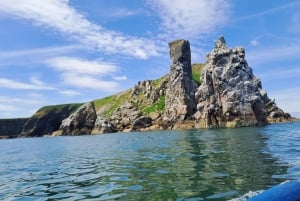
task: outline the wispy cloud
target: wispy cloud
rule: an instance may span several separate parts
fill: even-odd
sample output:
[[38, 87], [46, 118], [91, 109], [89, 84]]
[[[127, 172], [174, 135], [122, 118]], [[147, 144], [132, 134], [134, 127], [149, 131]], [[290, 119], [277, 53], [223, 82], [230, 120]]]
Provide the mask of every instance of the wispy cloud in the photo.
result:
[[294, 45], [279, 46], [269, 47], [264, 47], [264, 49], [258, 49], [251, 51], [247, 52], [246, 58], [252, 66], [253, 64], [258, 65], [264, 63], [289, 60], [295, 58], [299, 58], [300, 52], [300, 45], [296, 44], [292, 44]]
[[15, 118], [17, 112], [18, 116], [19, 117], [28, 117], [32, 115], [43, 103], [42, 98], [40, 97], [35, 96], [35, 98], [32, 98], [30, 94], [29, 95], [21, 98], [19, 97], [13, 96], [15, 97], [7, 96], [0, 96], [0, 108], [1, 118]]
[[128, 17], [134, 16], [145, 13], [141, 10], [140, 9], [136, 10], [132, 10], [125, 8], [117, 8], [115, 9], [114, 9], [110, 11], [109, 10], [108, 16], [111, 17], [119, 18]]
[[55, 88], [50, 86], [49, 86], [41, 81], [35, 78], [31, 79], [30, 82], [22, 82], [15, 80], [4, 78], [0, 78], [0, 88], [5, 88], [19, 90], [55, 90]]
[[292, 18], [291, 19], [290, 26], [288, 28], [289, 31], [293, 33], [299, 34], [300, 32], [300, 13], [296, 12], [298, 13], [293, 14]]
[[294, 1], [296, 2], [293, 2], [276, 7], [271, 8], [260, 12], [245, 16], [240, 17], [233, 20], [233, 22], [237, 22], [245, 20], [249, 20], [255, 18], [260, 17], [271, 14], [281, 11], [286, 9], [295, 7], [296, 6], [300, 6], [300, 2], [298, 1]]
[[116, 64], [100, 61], [93, 61], [85, 60], [77, 58], [69, 57], [56, 57], [58, 58], [53, 58], [47, 61], [46, 60], [46, 64], [60, 72], [63, 82], [68, 85], [75, 87], [92, 89], [106, 91], [114, 91], [118, 88], [118, 83], [114, 81], [110, 81], [104, 80], [104, 77], [113, 77], [119, 68]]
[[289, 112], [300, 112], [300, 104], [299, 106], [300, 95], [299, 90], [300, 92], [300, 87], [291, 87], [291, 88], [279, 90], [273, 90], [275, 91], [269, 90], [268, 92], [268, 96], [271, 98], [275, 97], [275, 100], [279, 107], [281, 107], [284, 111]]
[[32, 21], [34, 25], [46, 27], [62, 34], [72, 40], [77, 41], [89, 48], [93, 48], [106, 53], [121, 54], [127, 55], [143, 59], [158, 55], [158, 48], [155, 43], [151, 40], [126, 35], [121, 33], [106, 29], [99, 25], [93, 23], [86, 19], [86, 17], [69, 5], [69, 0], [45, 0], [41, 1], [31, 0], [0, 0], [0, 12], [20, 18]]
[[170, 2], [169, 0], [149, 0], [149, 3], [158, 14], [162, 21], [161, 25], [163, 30], [167, 34], [163, 37], [172, 38], [188, 38], [186, 39], [196, 38], [203, 34], [207, 34], [215, 30], [217, 27], [224, 26], [230, 14], [230, 1], [222, 0], [174, 0]]
[[58, 92], [60, 93], [60, 94], [71, 97], [80, 95], [81, 93], [77, 91], [71, 90], [63, 90]]
[[1, 51], [0, 54], [0, 65], [6, 66], [10, 65], [14, 65], [14, 66], [19, 64], [23, 66], [27, 63], [39, 63], [44, 61], [50, 57], [56, 57], [62, 55], [66, 55], [85, 48], [81, 45], [67, 45], [65, 46], [56, 46], [52, 47], [36, 48], [31, 49], [17, 50]]

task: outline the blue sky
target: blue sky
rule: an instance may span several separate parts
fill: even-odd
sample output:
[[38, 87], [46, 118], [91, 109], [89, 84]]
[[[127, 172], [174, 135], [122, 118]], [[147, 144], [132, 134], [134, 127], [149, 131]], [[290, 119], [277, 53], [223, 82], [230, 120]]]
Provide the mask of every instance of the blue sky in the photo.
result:
[[279, 106], [288, 112], [300, 112], [300, 0], [294, 0], [188, 0], [73, 0], [0, 0], [0, 118], [24, 117], [31, 116], [40, 106], [76, 102], [85, 102], [110, 95], [132, 87], [140, 80], [155, 79], [169, 72], [170, 62], [167, 43], [172, 40], [184, 38], [190, 40], [192, 52], [192, 63], [203, 62], [206, 53], [210, 51], [219, 35], [224, 35], [229, 47], [242, 46], [246, 49], [246, 57], [249, 65], [253, 68], [255, 75], [262, 80], [263, 88], [267, 91], [270, 98], [274, 98]]

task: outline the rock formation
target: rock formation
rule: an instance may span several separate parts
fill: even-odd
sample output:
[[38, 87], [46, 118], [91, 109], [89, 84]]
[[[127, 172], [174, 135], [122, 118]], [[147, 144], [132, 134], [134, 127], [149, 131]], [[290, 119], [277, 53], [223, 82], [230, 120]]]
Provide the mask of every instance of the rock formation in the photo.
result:
[[182, 121], [186, 119], [191, 116], [195, 111], [195, 99], [196, 83], [192, 79], [191, 57], [190, 46], [189, 42], [186, 40], [178, 40], [169, 43], [170, 51], [170, 56], [172, 61], [166, 92], [165, 108], [164, 119], [171, 122]]
[[28, 118], [20, 118], [18, 119], [1, 119], [0, 122], [0, 139], [10, 138], [14, 138], [16, 137], [22, 132], [24, 124], [30, 119]]
[[62, 131], [62, 135], [77, 135], [90, 134], [94, 126], [97, 117], [95, 109], [94, 104], [93, 102], [88, 102], [83, 105], [79, 108], [73, 113], [70, 116], [63, 120], [60, 126], [60, 130]]
[[216, 42], [212, 51], [207, 55], [205, 64], [198, 64], [191, 67], [191, 54], [189, 40], [177, 40], [169, 43], [171, 63], [169, 74], [157, 80], [152, 80], [141, 81], [133, 88], [108, 97], [84, 104], [74, 104], [54, 106], [49, 106], [42, 108], [28, 120], [17, 123], [16, 129], [10, 130], [6, 127], [11, 125], [11, 121], [0, 121], [0, 136], [10, 137], [15, 135], [22, 130], [20, 137], [30, 137], [48, 135], [68, 135], [93, 134], [116, 132], [168, 129], [179, 129], [225, 127], [251, 126], [256, 125], [260, 126], [275, 122], [282, 122], [290, 120], [291, 116], [280, 109], [275, 102], [268, 97], [267, 92], [263, 90], [261, 81], [254, 75], [245, 58], [245, 50], [241, 47], [227, 48], [224, 37], [220, 37]]
[[254, 76], [252, 70], [248, 65], [245, 59], [245, 51], [242, 47], [231, 48], [233, 49], [227, 47], [224, 37], [220, 37], [215, 43], [215, 47], [207, 56], [206, 64], [202, 72], [202, 83], [196, 92], [197, 106], [197, 111], [194, 117], [198, 121], [199, 127], [232, 127], [241, 126], [262, 125], [266, 125], [271, 118], [280, 118], [281, 120], [288, 119], [289, 115], [285, 113], [273, 104], [269, 110], [270, 99], [267, 96], [266, 92], [262, 88], [261, 80]]
[[64, 119], [70, 115], [73, 111], [77, 109], [80, 104], [65, 104], [67, 105], [50, 106], [46, 106], [40, 109], [27, 121], [26, 122], [23, 127], [23, 130], [19, 136], [20, 137], [38, 137], [46, 135], [51, 135], [54, 131], [58, 130], [63, 119]]

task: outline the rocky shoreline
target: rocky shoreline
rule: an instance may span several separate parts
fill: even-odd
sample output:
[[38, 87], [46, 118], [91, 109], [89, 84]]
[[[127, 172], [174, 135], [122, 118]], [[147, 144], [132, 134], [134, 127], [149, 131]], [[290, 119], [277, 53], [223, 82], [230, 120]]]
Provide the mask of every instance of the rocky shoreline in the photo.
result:
[[245, 51], [242, 47], [228, 48], [223, 36], [216, 41], [214, 49], [206, 57], [206, 62], [196, 69], [191, 63], [191, 54], [189, 40], [178, 40], [169, 43], [171, 63], [169, 74], [156, 80], [148, 80], [140, 82], [131, 89], [112, 96], [82, 104], [71, 104], [55, 106], [47, 106], [37, 111], [30, 119], [0, 120], [0, 138], [27, 137], [38, 137], [48, 135], [78, 135], [108, 133], [117, 132], [144, 131], [170, 129], [213, 128], [224, 127], [263, 126], [270, 123], [291, 121], [292, 117], [277, 106], [274, 100], [268, 97], [267, 92], [263, 90], [261, 81], [254, 75], [245, 58]]

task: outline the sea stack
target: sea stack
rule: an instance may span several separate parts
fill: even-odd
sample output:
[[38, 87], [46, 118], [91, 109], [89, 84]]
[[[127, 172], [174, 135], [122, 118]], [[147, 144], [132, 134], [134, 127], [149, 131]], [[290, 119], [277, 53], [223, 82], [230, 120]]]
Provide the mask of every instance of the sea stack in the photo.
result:
[[165, 108], [164, 119], [171, 122], [182, 121], [187, 119], [192, 116], [195, 111], [195, 92], [197, 87], [196, 83], [192, 79], [191, 58], [191, 54], [189, 41], [185, 40], [177, 40], [169, 43], [170, 53], [170, 57], [172, 61], [166, 91]]
[[245, 59], [245, 51], [242, 47], [230, 48], [227, 47], [224, 37], [222, 35], [216, 42], [213, 50], [206, 56], [206, 63], [201, 76], [201, 80], [202, 82], [195, 95], [197, 102], [197, 111], [194, 116], [198, 122], [198, 126], [207, 128], [214, 127], [233, 127], [259, 125], [260, 126], [265, 125], [270, 121], [277, 121], [276, 119], [284, 120], [290, 118], [290, 116], [277, 107], [276, 104], [269, 99], [266, 92], [262, 88], [262, 83], [258, 78], [254, 76], [252, 69], [248, 65]]

